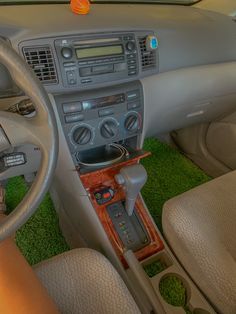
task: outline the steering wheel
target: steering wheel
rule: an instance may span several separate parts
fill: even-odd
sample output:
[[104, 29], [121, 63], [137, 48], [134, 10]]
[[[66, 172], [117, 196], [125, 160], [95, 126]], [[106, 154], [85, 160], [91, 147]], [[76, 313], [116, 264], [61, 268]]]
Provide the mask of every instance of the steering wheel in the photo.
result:
[[[58, 153], [58, 135], [56, 121], [50, 100], [44, 88], [32, 70], [8, 43], [4, 39], [0, 38], [0, 63], [6, 67], [15, 83], [25, 94], [29, 96], [35, 106], [36, 112], [35, 117], [30, 118], [26, 118], [17, 114], [4, 111], [0, 111], [0, 152], [12, 147], [16, 147], [23, 144], [28, 143], [33, 144], [40, 148], [41, 154], [41, 164], [36, 177], [30, 189], [24, 198], [11, 214], [8, 215], [0, 224], [0, 242], [9, 236], [23, 225], [35, 211], [39, 205], [49, 188], [56, 165]], [[2, 175], [0, 172], [0, 181]]]

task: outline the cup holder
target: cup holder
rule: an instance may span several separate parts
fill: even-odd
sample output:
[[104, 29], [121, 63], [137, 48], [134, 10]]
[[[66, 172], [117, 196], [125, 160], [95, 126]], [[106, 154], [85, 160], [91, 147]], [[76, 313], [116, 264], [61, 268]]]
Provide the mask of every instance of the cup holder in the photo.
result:
[[161, 279], [159, 283], [159, 290], [162, 297], [167, 303], [175, 307], [180, 307], [184, 309], [186, 313], [190, 314], [191, 313], [192, 313], [188, 307], [189, 302], [191, 295], [191, 290], [188, 284], [185, 279], [180, 276], [179, 274], [174, 273], [170, 273], [165, 275], [161, 278]]
[[129, 154], [128, 150], [123, 146], [119, 144], [110, 144], [96, 148], [84, 151], [77, 153], [76, 158], [78, 162], [81, 166], [90, 167], [97, 167], [108, 166], [114, 163], [119, 161], [123, 158], [128, 156]]

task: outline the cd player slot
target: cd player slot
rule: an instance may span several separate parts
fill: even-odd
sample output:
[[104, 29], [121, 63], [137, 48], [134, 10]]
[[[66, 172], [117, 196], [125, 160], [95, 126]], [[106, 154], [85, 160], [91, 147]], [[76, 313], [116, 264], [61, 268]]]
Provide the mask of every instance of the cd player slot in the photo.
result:
[[99, 74], [112, 72], [114, 71], [114, 67], [113, 64], [108, 64], [106, 65], [101, 65], [93, 67], [92, 68], [92, 73], [95, 74]]
[[120, 42], [121, 40], [121, 38], [106, 38], [108, 39], [103, 38], [101, 39], [97, 39], [85, 40], [75, 41], [72, 43], [76, 46], [85, 45], [96, 44], [111, 43], [116, 42]]

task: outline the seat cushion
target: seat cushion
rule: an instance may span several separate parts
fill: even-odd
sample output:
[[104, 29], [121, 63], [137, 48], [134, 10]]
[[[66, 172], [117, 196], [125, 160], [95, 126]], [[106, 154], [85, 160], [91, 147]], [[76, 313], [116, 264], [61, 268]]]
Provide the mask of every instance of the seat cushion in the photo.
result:
[[72, 314], [83, 313], [81, 314], [92, 313], [104, 314], [119, 313], [136, 314], [140, 312], [132, 297], [120, 276], [108, 260], [102, 254], [90, 249], [75, 249], [45, 261], [35, 266], [35, 272], [57, 305], [60, 313]]
[[186, 270], [195, 282], [204, 293], [219, 312], [226, 314], [236, 314], [236, 171], [233, 171], [172, 199], [165, 203], [163, 211], [163, 228], [165, 236], [172, 249]]

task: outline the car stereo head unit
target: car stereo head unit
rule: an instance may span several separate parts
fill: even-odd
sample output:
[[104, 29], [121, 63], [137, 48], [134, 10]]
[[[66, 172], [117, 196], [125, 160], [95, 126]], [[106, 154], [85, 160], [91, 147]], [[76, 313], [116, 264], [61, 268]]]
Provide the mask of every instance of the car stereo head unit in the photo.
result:
[[96, 84], [118, 80], [120, 80], [138, 75], [138, 61], [136, 40], [135, 35], [131, 33], [129, 34], [125, 33], [111, 36], [87, 37], [77, 37], [61, 39], [57, 39], [55, 42], [55, 46], [62, 75], [63, 85], [66, 87], [78, 85]]

